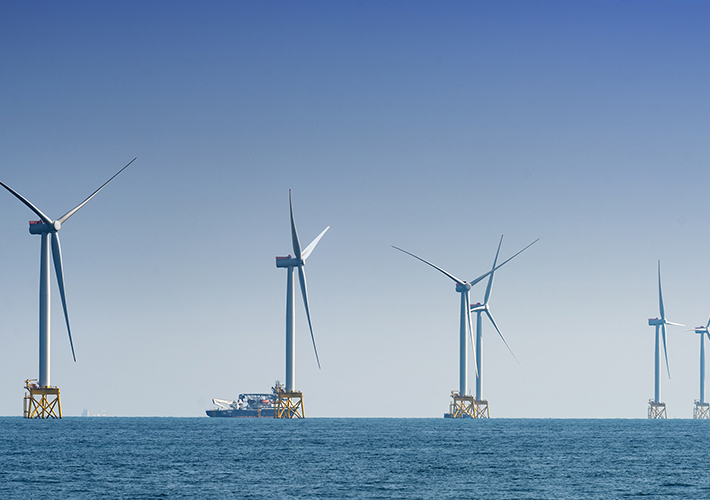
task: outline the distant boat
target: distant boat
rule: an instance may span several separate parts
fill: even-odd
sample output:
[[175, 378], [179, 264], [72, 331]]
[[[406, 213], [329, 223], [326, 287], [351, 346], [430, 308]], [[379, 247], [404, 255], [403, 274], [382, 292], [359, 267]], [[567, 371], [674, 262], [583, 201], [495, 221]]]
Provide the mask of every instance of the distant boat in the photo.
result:
[[97, 413], [93, 413], [89, 410], [86, 408], [84, 408], [81, 415], [83, 417], [107, 417], [108, 415], [107, 411], [105, 410], [101, 410]]

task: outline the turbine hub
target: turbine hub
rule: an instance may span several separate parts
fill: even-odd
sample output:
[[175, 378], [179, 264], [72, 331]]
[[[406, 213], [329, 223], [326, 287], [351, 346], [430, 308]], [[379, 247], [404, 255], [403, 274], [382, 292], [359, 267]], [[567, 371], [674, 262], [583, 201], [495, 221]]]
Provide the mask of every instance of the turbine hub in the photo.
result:
[[59, 231], [61, 227], [61, 223], [59, 221], [55, 221], [54, 220], [53, 225], [55, 231]]
[[456, 291], [459, 292], [466, 292], [470, 290], [471, 289], [471, 285], [469, 283], [465, 282], [462, 283], [464, 284], [456, 284]]
[[470, 307], [470, 311], [473, 312], [480, 312], [484, 311], [488, 309], [486, 304], [476, 303], [478, 304], [472, 305]]

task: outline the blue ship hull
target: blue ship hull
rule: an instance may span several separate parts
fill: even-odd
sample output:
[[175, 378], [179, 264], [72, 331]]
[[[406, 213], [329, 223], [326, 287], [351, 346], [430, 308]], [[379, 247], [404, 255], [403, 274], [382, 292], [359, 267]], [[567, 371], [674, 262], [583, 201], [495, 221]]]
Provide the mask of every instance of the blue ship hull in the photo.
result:
[[237, 418], [274, 418], [274, 408], [265, 408], [263, 409], [235, 409], [223, 410], [215, 409], [206, 411], [207, 416], [212, 417]]

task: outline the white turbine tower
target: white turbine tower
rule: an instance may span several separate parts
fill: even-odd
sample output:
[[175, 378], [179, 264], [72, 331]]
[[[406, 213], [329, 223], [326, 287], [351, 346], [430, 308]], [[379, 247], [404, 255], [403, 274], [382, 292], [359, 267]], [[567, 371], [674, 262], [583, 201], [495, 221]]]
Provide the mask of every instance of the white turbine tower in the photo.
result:
[[287, 269], [286, 335], [286, 388], [277, 387], [278, 393], [278, 398], [276, 414], [277, 418], [304, 418], [303, 410], [302, 393], [295, 390], [295, 337], [294, 332], [295, 314], [294, 303], [295, 297], [294, 276], [294, 269], [298, 268], [300, 287], [317, 363], [320, 369], [320, 364], [312, 328], [308, 300], [306, 280], [304, 266], [306, 260], [330, 226], [327, 227], [302, 251], [296, 229], [291, 202], [291, 193], [289, 189], [289, 203], [292, 241], [294, 256], [282, 257], [276, 257], [276, 267]]
[[495, 271], [503, 236], [501, 236], [488, 281], [483, 303], [471, 304], [470, 311], [476, 313], [476, 333], [475, 354], [477, 370], [475, 405], [476, 411], [475, 416], [478, 418], [489, 418], [488, 401], [482, 399], [482, 376], [483, 370], [482, 355], [483, 347], [482, 314], [486, 315], [498, 333], [503, 342], [516, 360], [518, 361], [509, 345], [502, 334], [491, 313], [489, 305]]
[[[460, 311], [460, 327], [459, 344], [460, 348], [459, 365], [459, 392], [452, 391], [453, 402], [449, 413], [444, 415], [452, 418], [475, 417], [475, 411], [473, 398], [469, 393], [467, 380], [468, 376], [468, 362], [466, 337], [467, 331], [473, 345], [473, 338], [471, 330], [470, 301], [470, 289], [475, 285], [538, 241], [536, 240], [502, 263], [491, 270], [469, 282], [460, 279], [441, 268], [407, 251], [395, 246], [394, 248], [413, 257], [438, 270], [456, 283], [456, 291], [461, 294]], [[474, 368], [478, 375], [478, 369], [474, 359]]]
[[73, 359], [76, 361], [71, 333], [65, 293], [61, 248], [58, 233], [64, 223], [95, 196], [110, 182], [133, 162], [134, 158], [80, 204], [56, 220], [52, 220], [24, 197], [4, 183], [0, 184], [42, 219], [38, 221], [30, 221], [29, 233], [41, 235], [39, 317], [39, 375], [38, 384], [30, 384], [33, 380], [26, 380], [26, 389], [29, 393], [25, 398], [24, 416], [34, 418], [61, 417], [61, 406], [58, 387], [51, 386], [50, 376], [50, 244], [57, 282], [63, 307]]
[[710, 419], [710, 404], [705, 401], [705, 351], [704, 340], [706, 335], [710, 340], [710, 334], [709, 330], [710, 324], [710, 319], [706, 325], [694, 328], [695, 333], [700, 335], [700, 399], [695, 401], [693, 416], [694, 419]]
[[663, 302], [661, 284], [660, 261], [659, 259], [658, 266], [659, 302], [660, 318], [652, 318], [648, 320], [649, 326], [655, 326], [655, 382], [654, 399], [649, 401], [648, 416], [649, 419], [667, 419], [666, 404], [660, 401], [660, 380], [661, 364], [660, 349], [661, 335], [662, 337], [663, 347], [668, 376], [670, 377], [669, 363], [668, 363], [666, 343], [666, 325], [677, 326], [684, 326], [684, 325], [668, 321], [665, 317], [665, 312]]

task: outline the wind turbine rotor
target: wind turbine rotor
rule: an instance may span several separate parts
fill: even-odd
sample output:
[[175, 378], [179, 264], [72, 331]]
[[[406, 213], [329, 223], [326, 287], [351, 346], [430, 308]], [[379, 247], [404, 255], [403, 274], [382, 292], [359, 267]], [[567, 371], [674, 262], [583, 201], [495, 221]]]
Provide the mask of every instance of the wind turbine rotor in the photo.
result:
[[[436, 269], [444, 274], [457, 283], [458, 285], [465, 286], [467, 282], [458, 278], [441, 268], [412, 253], [392, 245], [392, 247], [415, 258]], [[521, 253], [539, 240], [539, 238], [534, 241], [499, 265], [496, 266], [491, 270], [473, 280], [468, 283], [471, 287], [478, 283]]]
[[[298, 268], [299, 282], [313, 346], [316, 359], [319, 369], [321, 368], [320, 362], [313, 331], [308, 300], [307, 287], [304, 265], [307, 258], [312, 252], [325, 233], [329, 230], [330, 226], [326, 227], [306, 248], [302, 250], [296, 227], [295, 220], [293, 212], [291, 190], [289, 190], [289, 209], [293, 250], [295, 255], [294, 258], [281, 258], [277, 257], [276, 263], [277, 267], [289, 268], [289, 273], [292, 273], [294, 268]], [[293, 337], [293, 326], [289, 319], [287, 322], [287, 339]], [[288, 293], [287, 310], [293, 299], [292, 291]], [[287, 371], [289, 361], [287, 356]], [[287, 386], [289, 385], [287, 376]]]

